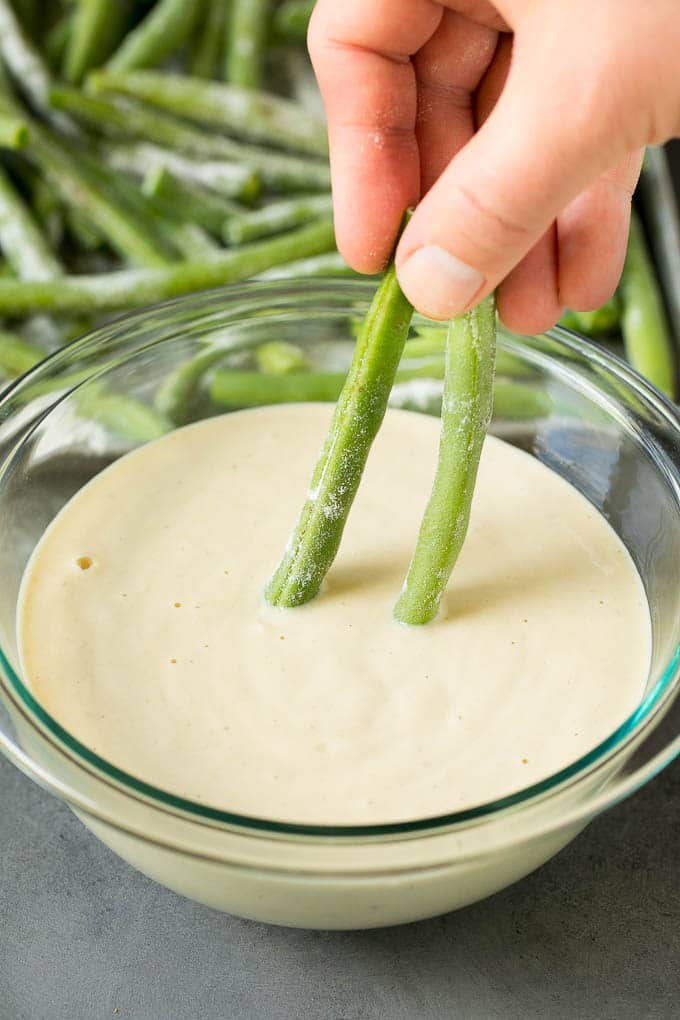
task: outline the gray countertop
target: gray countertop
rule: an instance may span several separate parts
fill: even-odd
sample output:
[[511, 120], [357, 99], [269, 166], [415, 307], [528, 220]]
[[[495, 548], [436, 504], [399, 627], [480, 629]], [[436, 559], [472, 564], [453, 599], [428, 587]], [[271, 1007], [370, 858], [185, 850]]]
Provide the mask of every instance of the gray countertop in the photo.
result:
[[629, 801], [594, 822], [579, 838], [539, 871], [486, 901], [442, 918], [392, 929], [351, 933], [310, 932], [280, 929], [219, 914], [174, 895], [129, 868], [102, 845], [61, 805], [0, 759], [0, 1020], [256, 1020], [496, 1020], [615, 1020], [680, 1017], [680, 761]]

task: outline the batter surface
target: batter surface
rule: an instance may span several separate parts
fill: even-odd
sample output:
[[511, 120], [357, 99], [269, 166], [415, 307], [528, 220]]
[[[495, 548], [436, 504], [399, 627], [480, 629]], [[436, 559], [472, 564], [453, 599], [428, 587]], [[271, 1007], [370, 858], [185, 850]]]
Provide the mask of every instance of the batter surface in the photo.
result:
[[19, 633], [26, 683], [46, 709], [81, 742], [125, 771], [181, 796], [234, 812], [299, 822], [357, 824], [413, 819], [453, 811], [509, 794], [568, 765], [611, 733], [634, 709], [643, 694], [650, 658], [650, 619], [642, 585], [627, 551], [605, 521], [578, 492], [533, 458], [493, 437], [485, 443], [469, 534], [436, 622], [420, 629], [396, 624], [390, 615], [411, 555], [435, 470], [439, 421], [430, 417], [390, 410], [376, 442], [338, 556], [320, 596], [306, 607], [285, 611], [266, 606], [261, 595], [295, 522], [333, 409], [328, 405], [288, 405], [234, 413], [184, 428], [121, 459], [79, 492], [50, 526], [28, 565], [20, 600]]

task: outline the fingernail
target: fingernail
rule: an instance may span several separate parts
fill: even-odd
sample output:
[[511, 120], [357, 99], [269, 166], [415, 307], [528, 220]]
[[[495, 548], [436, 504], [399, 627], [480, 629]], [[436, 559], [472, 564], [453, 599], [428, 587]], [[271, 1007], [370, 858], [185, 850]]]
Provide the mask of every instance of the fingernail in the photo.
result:
[[481, 273], [439, 246], [429, 245], [417, 249], [397, 270], [400, 285], [409, 299], [421, 313], [436, 319], [448, 319], [462, 313], [468, 306], [484, 285], [485, 279]]

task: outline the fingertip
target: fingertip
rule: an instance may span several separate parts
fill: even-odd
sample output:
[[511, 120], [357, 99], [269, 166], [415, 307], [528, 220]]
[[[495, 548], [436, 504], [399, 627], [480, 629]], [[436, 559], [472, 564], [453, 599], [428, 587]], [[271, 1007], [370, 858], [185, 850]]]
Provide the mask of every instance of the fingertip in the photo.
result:
[[522, 306], [512, 301], [508, 302], [502, 299], [502, 288], [497, 297], [497, 305], [499, 318], [505, 327], [514, 333], [526, 336], [534, 336], [545, 332], [552, 328], [558, 323], [564, 312], [564, 307], [554, 307], [550, 309], [532, 307], [528, 305]]
[[397, 255], [397, 274], [400, 285], [406, 296], [420, 313], [437, 320], [447, 320], [463, 313], [481, 298], [485, 285], [485, 279], [479, 271], [463, 262], [448, 251], [436, 245], [422, 245], [406, 257]]
[[392, 254], [404, 210], [418, 201], [419, 187], [418, 153], [415, 138], [411, 133], [386, 132], [360, 127], [345, 127], [332, 130], [330, 136], [331, 168], [336, 240], [339, 249], [351, 267], [362, 273], [376, 273], [385, 267]]
[[341, 202], [335, 200], [335, 228], [336, 242], [338, 249], [349, 266], [357, 272], [364, 274], [375, 274], [384, 270], [388, 264], [393, 253], [403, 208], [396, 208], [377, 217], [364, 212], [352, 202]]
[[641, 157], [636, 153], [603, 175], [569, 204], [558, 217], [559, 249], [559, 287], [560, 299], [566, 306], [578, 311], [590, 311], [599, 308], [611, 298], [617, 287], [623, 268], [630, 224], [631, 197], [639, 172]]
[[368, 250], [351, 242], [345, 244], [338, 239], [337, 246], [340, 253], [352, 270], [363, 275], [373, 275], [382, 272], [385, 268], [389, 259], [389, 249], [382, 251], [375, 249]]
[[535, 278], [529, 267], [523, 267], [521, 262], [516, 271], [509, 275], [497, 289], [497, 308], [499, 317], [504, 326], [512, 332], [527, 336], [533, 336], [545, 332], [555, 326], [565, 312], [557, 297], [555, 286], [545, 282], [541, 283]]

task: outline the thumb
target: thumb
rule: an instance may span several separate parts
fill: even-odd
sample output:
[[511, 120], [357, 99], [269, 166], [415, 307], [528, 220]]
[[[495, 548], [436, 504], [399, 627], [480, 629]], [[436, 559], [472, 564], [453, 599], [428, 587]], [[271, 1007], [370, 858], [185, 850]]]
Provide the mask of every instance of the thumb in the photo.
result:
[[619, 159], [615, 115], [599, 89], [607, 87], [606, 75], [579, 77], [557, 53], [552, 70], [544, 48], [539, 59], [531, 55], [522, 62], [517, 39], [512, 68], [496, 106], [473, 138], [460, 150], [419, 205], [401, 239], [396, 258], [398, 278], [406, 295], [419, 311], [432, 318], [447, 319], [462, 313], [491, 292], [537, 243], [561, 211], [583, 189]]

